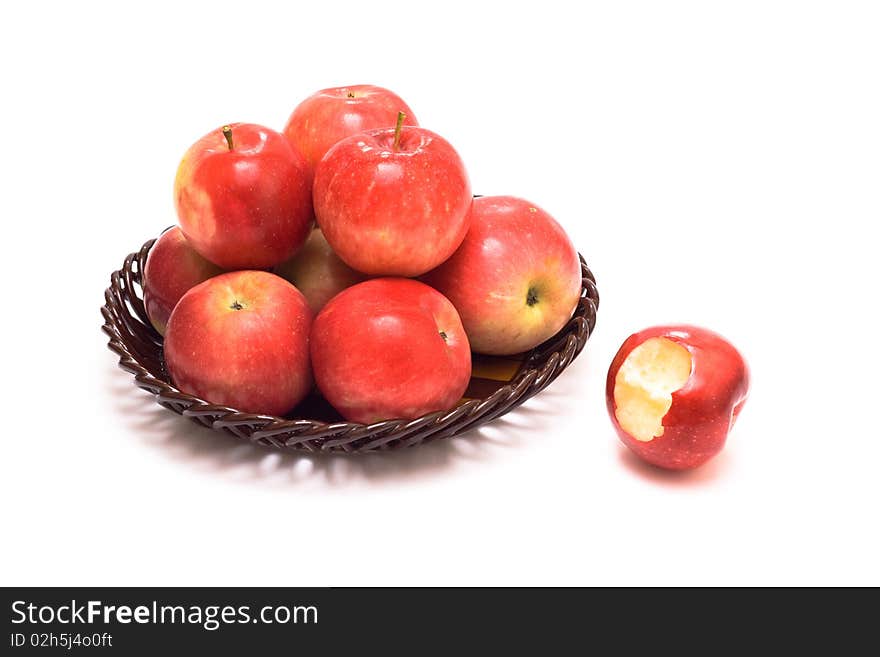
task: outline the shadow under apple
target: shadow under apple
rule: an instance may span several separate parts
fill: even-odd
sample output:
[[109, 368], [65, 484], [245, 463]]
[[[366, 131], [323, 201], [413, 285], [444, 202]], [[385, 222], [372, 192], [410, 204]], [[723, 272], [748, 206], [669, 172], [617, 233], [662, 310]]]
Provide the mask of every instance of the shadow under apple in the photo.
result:
[[658, 485], [679, 487], [696, 486], [718, 479], [729, 466], [731, 460], [726, 451], [723, 451], [702, 466], [686, 470], [673, 470], [661, 468], [650, 464], [644, 461], [623, 445], [620, 445], [618, 450], [619, 460], [624, 468], [642, 479]]

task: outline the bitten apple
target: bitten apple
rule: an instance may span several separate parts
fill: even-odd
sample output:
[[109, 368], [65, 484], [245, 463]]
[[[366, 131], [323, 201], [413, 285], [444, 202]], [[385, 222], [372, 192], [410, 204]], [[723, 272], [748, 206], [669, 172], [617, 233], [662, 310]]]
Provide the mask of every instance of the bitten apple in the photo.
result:
[[173, 311], [168, 322], [164, 345], [165, 360], [173, 382], [181, 390], [212, 403], [228, 406], [244, 412], [282, 416], [292, 409], [309, 391], [312, 383], [309, 360], [309, 337], [312, 315], [304, 297], [293, 285], [273, 274], [261, 271], [238, 271], [219, 275], [194, 287], [183, 296]]
[[472, 199], [469, 181], [461, 158], [445, 139], [426, 129], [401, 125], [402, 119], [395, 128], [373, 130], [343, 140], [330, 149], [317, 166], [314, 183], [314, 201], [317, 220], [328, 242], [343, 261], [353, 268], [367, 274], [381, 276], [416, 276], [424, 273], [446, 260], [460, 244], [467, 230]]
[[686, 325], [651, 327], [632, 335], [624, 342], [611, 364], [607, 377], [606, 396], [609, 414], [622, 442], [644, 461], [663, 468], [684, 469], [700, 466], [720, 451], [748, 395], [749, 373], [745, 361], [735, 347], [718, 334], [703, 328]]
[[275, 267], [274, 272], [296, 286], [305, 297], [312, 311], [316, 314], [333, 297], [343, 290], [366, 279], [365, 275], [349, 267], [337, 256], [325, 239], [321, 230], [315, 227], [300, 252], [293, 258]]
[[333, 298], [316, 317], [311, 338], [311, 354], [316, 383], [324, 396], [347, 420], [364, 423], [400, 418], [414, 418], [430, 412], [451, 408], [460, 400], [470, 380], [471, 360], [469, 345], [457, 312], [451, 303], [437, 291], [418, 281], [396, 278], [380, 278], [367, 281], [346, 289]]
[[401, 98], [387, 89], [371, 85], [352, 85], [321, 90], [306, 99], [295, 108], [282, 132], [305, 157], [310, 167], [314, 168], [326, 152], [340, 140], [367, 130], [394, 126], [399, 112], [405, 113], [409, 125], [418, 125], [415, 115]]
[[223, 270], [203, 258], [188, 244], [179, 227], [175, 226], [164, 232], [150, 249], [146, 262], [143, 275], [144, 306], [152, 325], [160, 335], [164, 335], [167, 321], [173, 309], [182, 296], [194, 286], [212, 277], [220, 274]]
[[260, 125], [237, 123], [210, 132], [194, 144], [185, 154], [178, 168], [174, 186], [174, 197], [181, 228], [188, 241], [205, 258], [225, 269], [268, 269], [291, 257], [302, 246], [313, 224], [311, 196], [311, 175], [304, 159], [283, 135]]
[[450, 299], [459, 312], [473, 351], [486, 354], [507, 355], [526, 351], [540, 344], [558, 332], [572, 316], [580, 297], [581, 285], [581, 268], [578, 254], [562, 227], [547, 213], [532, 202], [509, 196], [475, 198], [471, 213], [470, 228], [462, 244], [450, 258], [423, 279]]

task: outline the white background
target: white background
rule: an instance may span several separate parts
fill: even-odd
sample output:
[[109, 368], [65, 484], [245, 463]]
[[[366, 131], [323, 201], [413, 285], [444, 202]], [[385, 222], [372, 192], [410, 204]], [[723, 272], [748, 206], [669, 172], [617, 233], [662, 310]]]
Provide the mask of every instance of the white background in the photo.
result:
[[[880, 213], [880, 16], [875, 2], [762, 2], [452, 3], [196, 3], [136, 10], [115, 2], [6, 5], [0, 28], [0, 152], [3, 306], [2, 584], [12, 585], [317, 585], [880, 584], [878, 387], [876, 227]], [[476, 193], [523, 195], [556, 215], [595, 270], [602, 298], [597, 331], [571, 370], [523, 408], [466, 437], [400, 453], [362, 458], [310, 458], [262, 450], [198, 427], [159, 407], [118, 368], [100, 330], [102, 292], [125, 255], [175, 221], [170, 191], [178, 159], [195, 138], [225, 122], [245, 120], [280, 128], [297, 102], [319, 88], [353, 83], [379, 83], [403, 95], [424, 125], [447, 137], [464, 156]], [[691, 474], [669, 475], [641, 466], [621, 447], [606, 416], [603, 377], [620, 342], [635, 329], [670, 321], [703, 324], [728, 336], [749, 359], [753, 376], [752, 395], [721, 457]]]

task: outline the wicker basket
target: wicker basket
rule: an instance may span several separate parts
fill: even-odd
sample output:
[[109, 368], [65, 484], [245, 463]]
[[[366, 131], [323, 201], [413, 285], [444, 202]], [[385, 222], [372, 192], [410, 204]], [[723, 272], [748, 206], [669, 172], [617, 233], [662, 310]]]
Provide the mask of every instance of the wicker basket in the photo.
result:
[[474, 355], [472, 380], [461, 402], [451, 410], [431, 413], [413, 420], [390, 420], [367, 425], [344, 421], [319, 395], [313, 394], [296, 407], [289, 418], [243, 413], [227, 407], [211, 404], [180, 391], [171, 384], [163, 359], [162, 339], [152, 327], [145, 313], [142, 297], [141, 278], [147, 255], [155, 240], [150, 240], [137, 252], [126, 257], [120, 270], [113, 272], [102, 310], [104, 331], [109, 337], [108, 347], [118, 355], [120, 367], [133, 375], [137, 386], [155, 395], [159, 404], [200, 424], [268, 447], [315, 452], [362, 452], [406, 447], [457, 435], [481, 425], [511, 410], [547, 386], [570, 364], [583, 348], [595, 325], [599, 298], [594, 278], [582, 256], [582, 297], [572, 318], [558, 334], [534, 350], [520, 356], [499, 358]]

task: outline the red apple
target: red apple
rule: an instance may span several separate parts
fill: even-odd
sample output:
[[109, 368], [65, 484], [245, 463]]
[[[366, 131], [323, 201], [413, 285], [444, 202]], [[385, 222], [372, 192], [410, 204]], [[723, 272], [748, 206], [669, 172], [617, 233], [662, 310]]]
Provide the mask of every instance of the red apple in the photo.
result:
[[365, 423], [398, 418], [415, 418], [430, 412], [451, 408], [460, 400], [470, 380], [471, 360], [468, 342], [455, 308], [445, 297], [425, 284], [412, 280], [396, 278], [379, 278], [360, 283], [343, 291], [333, 298], [316, 317], [311, 338], [311, 354], [316, 384], [326, 399], [348, 420]]
[[338, 257], [327, 242], [319, 228], [315, 228], [298, 254], [293, 258], [275, 267], [273, 271], [293, 284], [305, 297], [313, 313], [317, 314], [330, 299], [343, 290], [366, 279], [365, 275], [352, 269]]
[[168, 322], [164, 345], [165, 360], [172, 380], [179, 389], [212, 403], [231, 407], [244, 412], [274, 415], [283, 415], [292, 409], [309, 391], [312, 383], [309, 360], [309, 338], [312, 316], [304, 297], [293, 285], [273, 274], [261, 271], [238, 271], [219, 275], [196, 286], [185, 294], [174, 309]]
[[310, 172], [304, 159], [282, 134], [258, 125], [238, 123], [229, 125], [211, 132], [195, 143], [184, 156], [178, 168], [174, 186], [175, 203], [182, 230], [191, 245], [205, 258], [225, 269], [268, 269], [291, 257], [303, 244], [313, 223]]
[[511, 196], [480, 197], [474, 200], [469, 231], [459, 249], [444, 263], [424, 277], [425, 281], [449, 298], [458, 310], [473, 350], [480, 353], [500, 355], [524, 352], [544, 342], [564, 327], [576, 308], [581, 293], [581, 268], [578, 254], [562, 227], [547, 213], [533, 203]]
[[175, 226], [164, 232], [150, 249], [146, 262], [143, 275], [143, 294], [145, 310], [153, 326], [160, 335], [164, 335], [167, 321], [173, 309], [182, 296], [194, 286], [214, 276], [221, 274], [223, 270], [203, 258], [188, 244], [179, 227]]
[[321, 90], [306, 99], [295, 108], [284, 129], [284, 134], [305, 157], [310, 167], [314, 168], [323, 156], [331, 147], [344, 138], [372, 129], [394, 126], [399, 112], [406, 113], [408, 125], [418, 125], [414, 114], [401, 98], [389, 90], [374, 85], [352, 85]]
[[313, 191], [316, 216], [325, 237], [339, 257], [354, 269], [372, 275], [415, 276], [425, 273], [447, 259], [460, 244], [467, 230], [472, 199], [469, 181], [461, 158], [446, 140], [427, 129], [398, 125], [396, 128], [372, 130], [343, 140], [330, 149], [317, 166]]
[[613, 423], [623, 443], [648, 463], [667, 469], [686, 469], [701, 465], [720, 451], [748, 395], [749, 373], [743, 357], [728, 341], [712, 331], [688, 325], [652, 327], [632, 335], [624, 342], [610, 366], [606, 387], [607, 407]]

